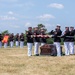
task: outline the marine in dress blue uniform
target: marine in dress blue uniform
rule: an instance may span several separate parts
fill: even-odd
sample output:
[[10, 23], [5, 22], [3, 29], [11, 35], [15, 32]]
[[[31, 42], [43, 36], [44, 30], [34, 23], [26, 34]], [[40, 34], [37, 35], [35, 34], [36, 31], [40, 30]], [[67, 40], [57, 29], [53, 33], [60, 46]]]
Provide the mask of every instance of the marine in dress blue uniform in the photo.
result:
[[41, 29], [40, 34], [41, 35], [40, 40], [41, 46], [45, 45], [47, 43], [46, 39], [48, 38], [43, 35], [46, 35], [45, 31], [42, 27]]
[[67, 37], [71, 35], [70, 34], [69, 27], [65, 27], [65, 31], [63, 33], [63, 35], [62, 33], [64, 40], [63, 38], [65, 50], [65, 55], [70, 55], [70, 46], [69, 48], [70, 37]]
[[33, 34], [34, 36], [34, 55], [38, 56], [39, 55], [39, 51], [40, 39], [39, 35], [40, 33], [37, 26], [36, 28], [35, 26]]
[[3, 38], [1, 32], [0, 34], [0, 48], [2, 48], [2, 40]]
[[61, 56], [61, 44], [60, 46], [61, 38], [58, 36], [61, 36], [62, 32], [59, 25], [57, 25], [55, 30], [54, 33], [54, 37], [53, 35], [54, 41], [55, 46], [56, 45], [57, 52], [57, 56]]
[[69, 44], [70, 50], [70, 54], [72, 54], [73, 56], [74, 52], [74, 36], [75, 34], [74, 27], [70, 27], [70, 40]]
[[19, 39], [20, 41], [19, 33], [17, 33], [15, 37], [15, 42], [17, 48], [19, 45]]
[[12, 48], [14, 45], [14, 34], [12, 34], [14, 33], [10, 34], [9, 39], [10, 47]]
[[32, 27], [28, 27], [28, 31], [26, 33], [27, 41], [28, 53], [27, 55], [30, 56], [32, 56], [32, 51], [33, 43], [33, 39], [32, 34], [33, 36]]
[[20, 48], [23, 48], [24, 46], [24, 35], [25, 34], [21, 33], [20, 38]]

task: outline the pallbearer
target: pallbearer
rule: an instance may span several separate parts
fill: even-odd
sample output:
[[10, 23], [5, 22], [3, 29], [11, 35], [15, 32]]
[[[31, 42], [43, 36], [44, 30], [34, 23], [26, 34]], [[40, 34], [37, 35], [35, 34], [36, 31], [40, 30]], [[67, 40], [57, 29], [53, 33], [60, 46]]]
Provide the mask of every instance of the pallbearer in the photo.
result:
[[24, 35], [25, 34], [21, 33], [20, 38], [20, 48], [23, 48], [24, 46]]
[[11, 49], [14, 45], [14, 34], [12, 34], [14, 33], [10, 34], [9, 39]]
[[39, 47], [40, 39], [39, 35], [40, 33], [38, 27], [35, 27], [34, 30], [34, 34], [33, 32], [34, 38], [34, 53], [37, 57], [39, 54]]
[[74, 36], [75, 34], [74, 27], [70, 27], [70, 40], [69, 44], [70, 50], [70, 54], [74, 54]]
[[41, 46], [45, 45], [46, 43], [46, 39], [49, 38], [44, 35], [46, 35], [45, 30], [44, 28], [41, 28], [40, 35], [41, 35], [40, 38]]
[[3, 38], [1, 32], [0, 34], [0, 48], [2, 48], [2, 40]]
[[57, 52], [57, 56], [61, 56], [61, 45], [60, 47], [61, 38], [58, 36], [61, 36], [62, 32], [59, 25], [57, 25], [55, 30], [54, 33], [54, 43], [56, 46]]
[[19, 33], [17, 33], [15, 37], [15, 42], [17, 48], [19, 45]]
[[33, 35], [32, 31], [32, 27], [28, 27], [28, 31], [26, 33], [27, 40], [28, 52], [28, 56], [32, 56], [32, 49], [33, 43], [33, 39], [32, 35]]
[[64, 43], [65, 51], [65, 55], [70, 55], [70, 46], [69, 48], [70, 36], [69, 38], [70, 34], [69, 27], [65, 27], [65, 32], [64, 30], [63, 35], [64, 41], [63, 39]]

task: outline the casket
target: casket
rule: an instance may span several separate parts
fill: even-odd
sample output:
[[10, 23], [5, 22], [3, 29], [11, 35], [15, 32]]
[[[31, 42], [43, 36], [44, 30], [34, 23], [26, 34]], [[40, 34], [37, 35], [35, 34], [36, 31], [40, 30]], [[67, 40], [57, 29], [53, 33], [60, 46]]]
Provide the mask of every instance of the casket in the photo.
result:
[[40, 55], [47, 55], [56, 56], [57, 54], [56, 46], [53, 44], [46, 44], [40, 47]]

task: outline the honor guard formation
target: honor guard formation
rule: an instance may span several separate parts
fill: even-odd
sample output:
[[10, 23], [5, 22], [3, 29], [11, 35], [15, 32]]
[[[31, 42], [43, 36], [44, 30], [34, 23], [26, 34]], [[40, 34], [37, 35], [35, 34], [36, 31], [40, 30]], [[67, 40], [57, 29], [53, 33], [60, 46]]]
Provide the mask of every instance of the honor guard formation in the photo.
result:
[[61, 26], [59, 25], [57, 25], [55, 29], [56, 30], [52, 30], [51, 29], [50, 34], [46, 34], [46, 32], [44, 28], [41, 28], [40, 31], [38, 27], [36, 27], [33, 29], [32, 27], [28, 27], [28, 29], [26, 33], [26, 39], [25, 37], [23, 33], [20, 34], [20, 36], [18, 32], [15, 36], [13, 33], [9, 35], [10, 34], [5, 34], [3, 37], [1, 33], [0, 36], [0, 47], [1, 49], [3, 44], [4, 48], [7, 48], [8, 46], [8, 41], [11, 48], [15, 45], [17, 47], [23, 48], [24, 47], [24, 43], [25, 39], [27, 42], [28, 53], [27, 54], [28, 56], [32, 56], [32, 49], [34, 45], [34, 54], [35, 56], [39, 56], [39, 50], [40, 44], [42, 46], [46, 44], [47, 44], [47, 39], [49, 38], [53, 38], [54, 43], [53, 43], [56, 47], [57, 52], [57, 56], [62, 56], [61, 51], [61, 37], [63, 39], [65, 52], [66, 57], [68, 55], [74, 55], [75, 54], [74, 51], [74, 39], [75, 31], [74, 27], [70, 26], [72, 27], [65, 27], [65, 29], [62, 33], [61, 29]]

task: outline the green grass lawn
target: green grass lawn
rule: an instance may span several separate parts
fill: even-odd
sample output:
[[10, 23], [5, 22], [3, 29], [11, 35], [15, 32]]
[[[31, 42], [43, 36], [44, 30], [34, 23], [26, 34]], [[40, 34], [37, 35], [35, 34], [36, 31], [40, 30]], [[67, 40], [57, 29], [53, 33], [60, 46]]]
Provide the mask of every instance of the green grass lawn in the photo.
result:
[[30, 57], [27, 56], [27, 47], [22, 48], [24, 49], [17, 48], [13, 47], [15, 48], [6, 48], [8, 49], [1, 48], [0, 51], [0, 75], [75, 75], [75, 55], [71, 56], [54, 57], [50, 56], [34, 56], [34, 55]]

